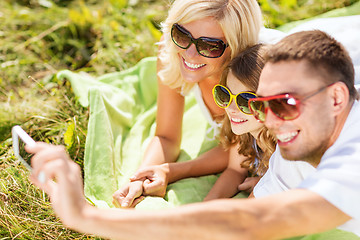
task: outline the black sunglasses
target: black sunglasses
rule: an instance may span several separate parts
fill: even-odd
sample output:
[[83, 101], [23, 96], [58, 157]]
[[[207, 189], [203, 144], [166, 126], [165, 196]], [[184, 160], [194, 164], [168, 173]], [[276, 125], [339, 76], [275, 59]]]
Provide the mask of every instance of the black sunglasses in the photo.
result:
[[228, 45], [226, 44], [220, 39], [204, 37], [200, 37], [196, 39], [192, 37], [191, 33], [176, 23], [172, 27], [171, 32], [171, 36], [172, 40], [175, 44], [177, 46], [183, 49], [186, 49], [190, 47], [193, 42], [196, 47], [197, 52], [202, 56], [209, 58], [216, 58], [221, 57]]

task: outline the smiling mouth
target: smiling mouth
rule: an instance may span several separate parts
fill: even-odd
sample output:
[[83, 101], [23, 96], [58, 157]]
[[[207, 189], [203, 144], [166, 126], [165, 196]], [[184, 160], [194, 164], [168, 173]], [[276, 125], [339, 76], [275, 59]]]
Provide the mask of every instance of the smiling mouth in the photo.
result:
[[184, 58], [183, 60], [184, 64], [190, 69], [191, 69], [195, 70], [200, 68], [206, 65], [207, 64], [194, 64], [187, 62]]
[[246, 119], [234, 118], [229, 119], [232, 120], [230, 121], [236, 124], [247, 122], [249, 120]]
[[298, 135], [299, 131], [295, 131], [286, 133], [278, 134], [277, 133], [276, 138], [282, 143], [287, 143], [291, 141]]

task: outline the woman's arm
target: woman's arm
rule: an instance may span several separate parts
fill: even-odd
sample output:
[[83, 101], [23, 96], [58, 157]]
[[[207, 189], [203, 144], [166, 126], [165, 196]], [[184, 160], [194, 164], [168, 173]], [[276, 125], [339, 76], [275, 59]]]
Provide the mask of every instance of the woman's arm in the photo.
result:
[[[180, 151], [181, 137], [183, 113], [184, 113], [184, 98], [176, 89], [172, 89], [162, 83], [158, 76], [158, 93], [157, 106], [156, 127], [155, 136], [151, 141], [146, 150], [144, 156], [143, 161], [140, 168], [145, 166], [162, 164], [163, 163], [172, 162], [176, 161]], [[162, 67], [162, 63], [158, 57], [157, 66], [158, 72]]]
[[231, 146], [229, 152], [230, 156], [229, 163], [225, 171], [221, 175], [204, 200], [206, 201], [214, 199], [223, 198], [229, 198], [235, 195], [238, 191], [238, 185], [244, 182], [248, 174], [248, 170], [241, 167], [240, 163], [246, 159], [246, 158], [238, 153], [238, 144]]
[[202, 176], [219, 173], [223, 171], [228, 164], [229, 160], [229, 152], [224, 150], [221, 146], [217, 146], [201, 155], [195, 159], [190, 161], [169, 164], [169, 183], [171, 183], [185, 178]]
[[[141, 169], [147, 166], [151, 166], [176, 161], [180, 151], [182, 125], [182, 121], [184, 110], [184, 97], [179, 94], [175, 89], [172, 89], [162, 83], [158, 78], [158, 91], [157, 106], [156, 129], [155, 136], [151, 140], [144, 154], [143, 160], [139, 168]], [[135, 206], [136, 200], [143, 192], [142, 184], [145, 179], [138, 179], [138, 183], [130, 182], [118, 189], [113, 195], [113, 202], [115, 206], [120, 206], [124, 207]], [[163, 67], [160, 60], [158, 57], [157, 64], [157, 73]], [[163, 192], [154, 192], [155, 195], [163, 195]]]

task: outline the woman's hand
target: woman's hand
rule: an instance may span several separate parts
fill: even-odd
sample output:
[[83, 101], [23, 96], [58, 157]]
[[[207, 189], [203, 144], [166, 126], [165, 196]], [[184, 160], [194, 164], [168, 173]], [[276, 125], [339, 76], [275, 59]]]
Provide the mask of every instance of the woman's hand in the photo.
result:
[[126, 208], [133, 208], [140, 202], [144, 199], [144, 196], [142, 196], [143, 190], [143, 181], [144, 179], [141, 180], [133, 181], [127, 184], [123, 187], [115, 192], [113, 195], [113, 201], [112, 201], [115, 206], [116, 207], [121, 208], [119, 207]]
[[72, 226], [82, 220], [85, 208], [89, 206], [86, 201], [83, 192], [83, 183], [82, 181], [80, 167], [70, 159], [64, 147], [62, 146], [56, 146], [40, 142], [38, 142], [32, 147], [27, 146], [26, 149], [29, 153], [33, 153], [34, 155], [31, 160], [33, 169], [30, 178], [33, 183], [48, 194], [50, 198], [54, 211], [58, 215], [65, 225]]
[[157, 196], [164, 197], [165, 195], [168, 182], [169, 164], [165, 163], [165, 164], [158, 165], [145, 167], [138, 170], [132, 178], [129, 179], [132, 181], [137, 181], [143, 179], [145, 179], [143, 183], [143, 187], [144, 195]]

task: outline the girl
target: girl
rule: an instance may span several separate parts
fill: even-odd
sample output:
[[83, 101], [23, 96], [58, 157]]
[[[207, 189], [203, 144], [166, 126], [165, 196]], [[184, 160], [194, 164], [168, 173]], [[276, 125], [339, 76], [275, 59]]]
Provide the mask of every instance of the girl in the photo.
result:
[[[215, 86], [213, 90], [214, 99], [218, 106], [225, 108], [227, 114], [224, 119], [221, 134], [221, 142], [225, 149], [230, 149], [230, 155], [229, 164], [205, 199], [208, 200], [216, 198], [231, 197], [238, 191], [237, 187], [239, 184], [239, 190], [246, 190], [250, 192], [260, 178], [256, 176], [263, 176], [268, 168], [268, 162], [271, 155], [274, 152], [276, 143], [274, 138], [269, 132], [264, 125], [256, 121], [252, 115], [248, 106], [248, 99], [253, 98], [258, 85], [260, 74], [265, 62], [262, 57], [265, 50], [264, 46], [258, 44], [244, 51], [231, 62], [229, 66], [225, 71], [220, 85]], [[251, 177], [244, 180], [249, 171]]]

